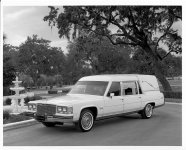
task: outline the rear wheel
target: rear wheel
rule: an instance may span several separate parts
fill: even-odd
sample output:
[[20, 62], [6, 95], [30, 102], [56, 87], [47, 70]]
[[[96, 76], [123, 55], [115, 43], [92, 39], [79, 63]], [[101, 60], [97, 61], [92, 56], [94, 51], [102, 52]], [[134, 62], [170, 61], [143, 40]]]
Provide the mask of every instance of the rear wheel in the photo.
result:
[[152, 116], [153, 112], [153, 106], [151, 104], [147, 104], [141, 113], [142, 118], [144, 119], [148, 119]]
[[84, 132], [90, 131], [92, 129], [94, 122], [94, 117], [92, 111], [88, 109], [85, 110], [84, 109], [81, 113], [79, 121], [76, 123], [75, 124], [77, 128]]
[[49, 122], [42, 122], [43, 125], [47, 127], [54, 127], [56, 124], [57, 123]]

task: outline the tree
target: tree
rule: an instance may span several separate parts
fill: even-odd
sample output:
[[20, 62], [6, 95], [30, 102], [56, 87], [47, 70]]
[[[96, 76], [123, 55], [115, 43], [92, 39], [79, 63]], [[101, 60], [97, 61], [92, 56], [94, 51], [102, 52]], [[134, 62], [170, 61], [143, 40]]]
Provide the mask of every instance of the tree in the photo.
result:
[[[59, 9], [54, 7], [50, 6], [50, 10], [49, 15], [44, 17], [44, 21], [48, 21], [51, 26], [57, 25], [59, 32], [59, 36], [61, 37], [65, 36], [69, 39], [71, 32], [73, 38], [79, 35], [79, 30], [86, 30], [89, 32], [93, 32], [96, 34], [107, 37], [113, 45], [127, 45], [131, 47], [131, 49], [139, 48], [143, 51], [148, 55], [149, 55], [154, 69], [154, 73], [159, 80], [162, 84], [164, 90], [170, 91], [172, 90], [168, 82], [165, 77], [161, 68], [161, 64], [163, 59], [172, 52], [181, 53], [181, 38], [178, 34], [176, 30], [172, 27], [175, 22], [182, 19], [182, 10], [181, 6], [74, 6], [64, 6], [64, 11], [58, 14]], [[158, 48], [162, 45], [167, 46], [169, 50], [165, 56], [161, 56], [158, 51]]]
[[[153, 69], [152, 64], [150, 60], [150, 57], [142, 51], [138, 50], [136, 50], [133, 54], [131, 62], [130, 62], [133, 67], [131, 69], [130, 67], [130, 72], [134, 73], [149, 74], [153, 74], [154, 70]], [[182, 58], [179, 56], [175, 56], [171, 54], [170, 53], [167, 57], [162, 60], [161, 67], [164, 75], [167, 77], [179, 76], [182, 75], [182, 61], [181, 63]], [[166, 55], [166, 51], [162, 49], [158, 49], [159, 53], [163, 56], [164, 55]]]
[[8, 44], [7, 45], [5, 41], [7, 38], [5, 34], [3, 34], [3, 86], [6, 87], [10, 86], [12, 83], [12, 82], [15, 78], [16, 71], [16, 67], [12, 60], [13, 60], [13, 56], [12, 53], [14, 54], [16, 53], [15, 48], [16, 47], [11, 46], [13, 45]]
[[63, 70], [64, 67], [65, 57], [62, 50], [60, 48], [54, 47], [50, 47], [50, 41], [47, 40], [42, 38], [38, 38], [38, 36], [36, 35], [31, 36], [33, 37], [28, 37], [26, 41], [20, 45], [19, 50], [19, 72], [24, 74], [26, 75], [30, 75], [32, 78], [35, 85], [37, 85], [37, 83], [39, 80], [41, 74], [44, 74], [48, 76], [53, 76], [53, 75], [62, 73], [64, 69]]
[[85, 65], [89, 66], [94, 74], [113, 73], [121, 73], [127, 70], [129, 58], [129, 54], [130, 54], [127, 48], [128, 47], [125, 47], [126, 51], [123, 51], [124, 47], [122, 46], [115, 46], [110, 43], [106, 38], [98, 36], [94, 34], [90, 35], [85, 35], [82, 37], [80, 37], [75, 40], [69, 44], [68, 48], [70, 49], [74, 49], [76, 52], [76, 60], [77, 58], [79, 62], [80, 60], [84, 66]]
[[33, 81], [31, 77], [28, 75], [23, 74], [19, 74], [19, 80], [22, 81], [22, 85], [27, 88], [27, 87], [31, 87], [33, 85]]
[[3, 95], [10, 95], [10, 93], [9, 86], [12, 85], [12, 81], [15, 80], [16, 68], [14, 63], [13, 65], [12, 57], [11, 53], [15, 53], [15, 51], [14, 47], [9, 44], [6, 44], [5, 39], [6, 41], [6, 37], [7, 38], [5, 34], [3, 34]]
[[83, 57], [78, 52], [76, 48], [76, 44], [75, 43], [71, 43], [68, 48], [69, 48], [69, 51], [66, 57], [66, 62], [65, 66], [64, 79], [63, 77], [64, 84], [73, 84], [80, 78], [84, 76], [91, 75], [92, 73], [91, 69], [88, 64], [86, 64], [81, 58]]

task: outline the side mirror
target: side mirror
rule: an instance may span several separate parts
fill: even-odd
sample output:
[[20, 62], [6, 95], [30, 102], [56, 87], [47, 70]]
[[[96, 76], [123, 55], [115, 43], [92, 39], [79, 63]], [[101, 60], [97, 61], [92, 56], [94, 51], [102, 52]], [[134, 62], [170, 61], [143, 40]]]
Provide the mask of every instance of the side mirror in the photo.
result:
[[116, 95], [114, 93], [110, 93], [110, 97], [112, 98]]

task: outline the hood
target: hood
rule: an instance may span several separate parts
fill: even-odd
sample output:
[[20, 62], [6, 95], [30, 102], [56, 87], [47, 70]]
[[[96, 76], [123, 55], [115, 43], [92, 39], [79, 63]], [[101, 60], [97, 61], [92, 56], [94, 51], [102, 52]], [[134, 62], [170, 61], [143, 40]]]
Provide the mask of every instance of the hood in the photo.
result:
[[84, 103], [101, 99], [103, 99], [103, 96], [90, 95], [74, 94], [68, 94], [68, 95], [56, 97], [50, 99], [42, 100], [34, 101], [34, 103], [52, 104], [57, 105], [71, 106], [71, 105], [80, 103]]

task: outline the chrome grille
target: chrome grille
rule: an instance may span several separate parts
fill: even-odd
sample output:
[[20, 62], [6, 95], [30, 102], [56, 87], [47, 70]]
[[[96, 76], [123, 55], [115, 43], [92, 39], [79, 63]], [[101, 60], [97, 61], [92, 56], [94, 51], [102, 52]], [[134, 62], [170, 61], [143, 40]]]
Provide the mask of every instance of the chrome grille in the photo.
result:
[[54, 115], [56, 112], [56, 105], [46, 104], [38, 104], [37, 107], [37, 115], [45, 116], [46, 115]]

